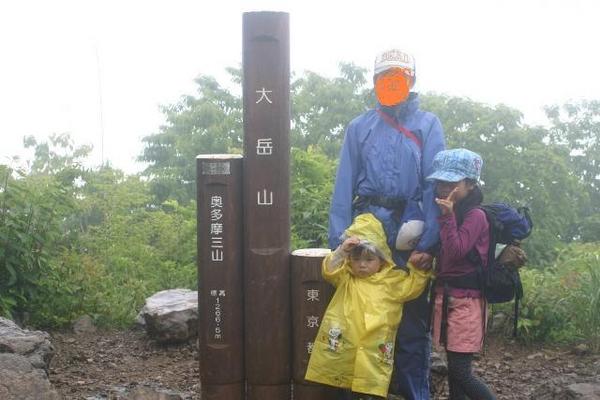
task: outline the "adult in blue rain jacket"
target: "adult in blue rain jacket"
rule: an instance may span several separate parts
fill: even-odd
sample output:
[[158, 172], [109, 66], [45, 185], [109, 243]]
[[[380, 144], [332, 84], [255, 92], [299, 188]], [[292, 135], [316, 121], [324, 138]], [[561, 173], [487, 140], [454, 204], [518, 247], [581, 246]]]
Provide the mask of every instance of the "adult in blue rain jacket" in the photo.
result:
[[[367, 212], [374, 214], [382, 223], [396, 264], [403, 267], [409, 261], [418, 268], [429, 269], [439, 241], [439, 230], [437, 220], [439, 210], [434, 201], [434, 186], [424, 179], [433, 172], [432, 163], [434, 156], [445, 148], [442, 125], [434, 114], [420, 110], [418, 94], [412, 91], [416, 77], [414, 57], [393, 48], [376, 56], [374, 72], [374, 84], [378, 102], [377, 107], [362, 114], [350, 122], [345, 133], [330, 211], [329, 244], [331, 248], [336, 248], [344, 231], [351, 223], [354, 216]], [[394, 365], [394, 374], [389, 392], [401, 394], [407, 399], [429, 399], [429, 377], [430, 339], [427, 331], [429, 310], [426, 292], [418, 298], [406, 304], [398, 332]], [[396, 246], [401, 240], [403, 223], [413, 219], [422, 219], [422, 233], [416, 237], [414, 249], [407, 251], [406, 247]]]

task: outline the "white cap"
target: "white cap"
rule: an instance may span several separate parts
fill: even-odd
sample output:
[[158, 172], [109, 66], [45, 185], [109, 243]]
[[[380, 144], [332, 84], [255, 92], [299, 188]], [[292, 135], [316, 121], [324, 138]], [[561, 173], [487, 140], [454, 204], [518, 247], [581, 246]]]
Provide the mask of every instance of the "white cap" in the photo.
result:
[[415, 60], [413, 56], [397, 49], [389, 49], [378, 54], [375, 59], [374, 68], [374, 76], [390, 68], [402, 68], [408, 70], [414, 78], [415, 70]]
[[410, 250], [414, 249], [420, 238], [423, 232], [424, 228], [424, 221], [420, 220], [410, 220], [401, 225], [396, 240], [396, 249], [403, 251]]

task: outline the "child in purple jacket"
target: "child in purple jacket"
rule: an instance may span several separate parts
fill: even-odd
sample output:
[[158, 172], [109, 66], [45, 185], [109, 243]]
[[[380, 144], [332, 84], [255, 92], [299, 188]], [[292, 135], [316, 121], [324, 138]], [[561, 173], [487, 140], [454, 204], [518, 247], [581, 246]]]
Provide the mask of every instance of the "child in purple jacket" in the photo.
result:
[[486, 302], [480, 290], [463, 288], [477, 286], [463, 283], [470, 280], [477, 280], [477, 266], [468, 255], [474, 251], [480, 254], [480, 259], [486, 262], [489, 244], [489, 225], [484, 212], [478, 207], [482, 202], [483, 196], [478, 183], [483, 162], [479, 155], [466, 149], [455, 149], [438, 152], [433, 161], [434, 173], [426, 178], [436, 182], [436, 201], [441, 211], [441, 215], [438, 219], [440, 227], [441, 248], [437, 263], [433, 323], [433, 345], [445, 347], [448, 361], [448, 376], [450, 399], [454, 400], [467, 398], [474, 399], [495, 399], [494, 395], [484, 383], [473, 375], [471, 366], [474, 354], [480, 351], [482, 346], [486, 319]]

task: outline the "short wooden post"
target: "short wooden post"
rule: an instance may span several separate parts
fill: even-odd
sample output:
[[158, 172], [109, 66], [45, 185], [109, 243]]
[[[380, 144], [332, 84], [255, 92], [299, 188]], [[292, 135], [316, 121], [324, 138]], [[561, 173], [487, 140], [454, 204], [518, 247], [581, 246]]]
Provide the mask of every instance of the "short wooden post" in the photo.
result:
[[313, 344], [324, 313], [334, 292], [334, 288], [322, 278], [321, 267], [323, 259], [330, 251], [329, 249], [301, 249], [292, 252], [291, 262], [292, 306], [292, 333], [294, 396], [294, 400], [326, 400], [335, 399], [337, 389], [322, 385], [307, 382], [304, 378]]

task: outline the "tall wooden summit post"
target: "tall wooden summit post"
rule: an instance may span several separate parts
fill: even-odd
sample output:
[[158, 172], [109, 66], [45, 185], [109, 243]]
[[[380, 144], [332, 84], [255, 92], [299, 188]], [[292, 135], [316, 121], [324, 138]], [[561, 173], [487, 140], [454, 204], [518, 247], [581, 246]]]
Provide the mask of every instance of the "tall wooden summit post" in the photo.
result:
[[247, 387], [247, 400], [286, 400], [290, 399], [291, 357], [290, 275], [289, 257], [290, 235], [289, 155], [290, 151], [289, 135], [290, 119], [289, 14], [278, 12], [249, 12], [243, 14], [243, 99], [244, 121], [244, 181], [243, 185], [244, 215], [245, 360]]

